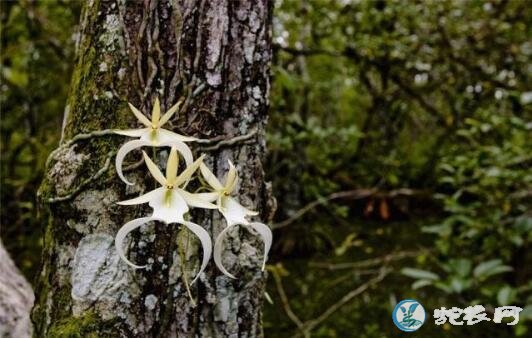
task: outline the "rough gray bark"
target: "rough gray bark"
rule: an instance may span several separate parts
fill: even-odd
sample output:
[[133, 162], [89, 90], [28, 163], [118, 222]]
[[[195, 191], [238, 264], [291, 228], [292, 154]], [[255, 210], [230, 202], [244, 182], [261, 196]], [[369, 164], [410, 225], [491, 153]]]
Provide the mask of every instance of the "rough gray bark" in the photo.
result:
[[[123, 137], [108, 135], [90, 135], [68, 142], [81, 133], [112, 128], [124, 129], [138, 126], [126, 105], [128, 101], [148, 113], [155, 96], [161, 97], [163, 111], [182, 97], [187, 97], [181, 114], [173, 120], [170, 129], [201, 138], [229, 139], [254, 132], [252, 137], [242, 142], [222, 142], [220, 146], [201, 149], [193, 145], [197, 156], [202, 150], [208, 153], [207, 163], [219, 177], [226, 172], [228, 158], [235, 163], [241, 175], [238, 191], [242, 204], [260, 211], [260, 219], [268, 223], [273, 212], [271, 193], [265, 181], [261, 162], [265, 152], [264, 129], [267, 113], [269, 82], [271, 3], [266, 0], [241, 2], [228, 0], [204, 1], [169, 0], [133, 2], [93, 0], [85, 3], [82, 15], [75, 69], [64, 119], [62, 145], [52, 155], [40, 193], [47, 224], [43, 265], [33, 316], [38, 336], [68, 336], [74, 334], [122, 337], [230, 336], [254, 337], [262, 335], [261, 320], [265, 275], [259, 270], [263, 244], [247, 229], [236, 228], [226, 239], [225, 265], [241, 278], [232, 281], [220, 274], [212, 264], [191, 289], [196, 305], [190, 301], [183, 279], [198, 270], [200, 254], [193, 236], [174, 225], [153, 224], [133, 234], [129, 249], [131, 260], [150, 264], [147, 270], [130, 270], [117, 256], [113, 242], [117, 229], [127, 221], [147, 214], [150, 209], [117, 206], [116, 202], [152, 189], [155, 184], [142, 166], [127, 173], [138, 185], [126, 188], [115, 175], [113, 165], [108, 165], [119, 145], [126, 141]], [[210, 231], [213, 238], [224, 228], [217, 212], [192, 211], [193, 220]], [[164, 164], [165, 152], [159, 149], [159, 163]]]
[[31, 336], [32, 330], [30, 319], [30, 312], [34, 302], [34, 297], [32, 288], [19, 271], [5, 249], [2, 242], [0, 240], [0, 337], [26, 338]]

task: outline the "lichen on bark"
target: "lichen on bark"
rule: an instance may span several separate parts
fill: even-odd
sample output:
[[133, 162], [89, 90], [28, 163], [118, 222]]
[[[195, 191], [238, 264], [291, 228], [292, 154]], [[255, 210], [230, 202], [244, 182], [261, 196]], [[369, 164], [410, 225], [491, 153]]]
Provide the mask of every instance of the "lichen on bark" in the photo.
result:
[[[261, 336], [261, 307], [263, 300], [265, 273], [261, 272], [262, 244], [255, 234], [240, 226], [230, 231], [224, 243], [226, 266], [240, 278], [232, 281], [219, 273], [212, 263], [191, 290], [194, 302], [190, 300], [184, 278], [194, 276], [201, 254], [193, 236], [174, 224], [167, 226], [154, 221], [128, 237], [130, 259], [149, 266], [146, 270], [131, 270], [119, 260], [112, 239], [121, 225], [148, 212], [144, 207], [126, 208], [113, 203], [152, 189], [155, 183], [139, 169], [129, 172], [139, 184], [129, 189], [117, 179], [112, 166], [89, 185], [67, 200], [47, 205], [51, 198], [65, 195], [101, 169], [106, 160], [124, 140], [118, 136], [107, 135], [82, 140], [57, 152], [51, 160], [39, 193], [46, 232], [44, 243], [43, 264], [33, 316], [37, 336], [97, 336], [150, 337], [154, 336], [247, 337]], [[210, 151], [206, 162], [219, 177], [224, 176], [229, 158], [238, 166], [241, 178], [237, 191], [243, 205], [258, 210], [262, 221], [270, 221], [274, 204], [261, 166], [265, 151], [264, 130], [268, 109], [271, 12], [272, 2], [263, 0], [252, 3], [226, 0], [206, 1], [167, 0], [138, 2], [95, 0], [85, 3], [82, 13], [75, 64], [62, 132], [62, 144], [78, 134], [112, 128], [123, 129], [135, 127], [135, 121], [125, 103], [130, 102], [148, 113], [155, 97], [161, 97], [162, 109], [167, 109], [181, 97], [187, 98], [182, 111], [170, 124], [171, 128], [183, 134], [204, 138], [231, 138], [257, 130], [253, 138]], [[215, 238], [225, 226], [218, 213], [193, 210], [191, 217]], [[158, 149], [160, 164], [168, 150]], [[138, 154], [130, 154], [132, 163], [140, 158]], [[186, 253], [181, 252], [185, 238], [188, 244]]]

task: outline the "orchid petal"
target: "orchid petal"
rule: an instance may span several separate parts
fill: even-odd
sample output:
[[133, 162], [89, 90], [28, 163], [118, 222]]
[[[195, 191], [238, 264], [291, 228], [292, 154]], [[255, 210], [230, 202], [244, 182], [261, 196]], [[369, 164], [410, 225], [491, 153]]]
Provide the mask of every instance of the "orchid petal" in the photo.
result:
[[160, 192], [159, 190], [165, 188], [158, 188], [140, 196], [135, 198], [123, 201], [117, 202], [117, 204], [122, 205], [136, 205], [145, 203], [149, 202], [157, 196]]
[[196, 139], [198, 138], [181, 135], [163, 128], [159, 128], [158, 130], [159, 134], [159, 139], [161, 143], [166, 143], [176, 141], [185, 142], [194, 141], [198, 140]]
[[195, 193], [194, 195], [206, 202], [213, 202], [217, 200], [220, 194], [217, 192], [209, 192], [205, 193]]
[[152, 110], [151, 121], [152, 128], [158, 126], [160, 118], [160, 110], [161, 112], [160, 106], [160, 102], [158, 96], [155, 100]]
[[230, 194], [235, 188], [238, 180], [237, 170], [236, 169], [232, 162], [229, 159], [228, 164], [229, 162], [229, 168], [225, 181], [225, 188], [226, 192]]
[[150, 130], [147, 128], [140, 128], [142, 129], [138, 129], [118, 130], [114, 130], [114, 133], [120, 135], [132, 137], [140, 137], [147, 133]]
[[130, 103], [128, 103], [129, 106], [134, 115], [136, 116], [139, 121], [147, 127], [151, 127], [151, 123], [149, 119], [139, 110]]
[[[235, 224], [226, 227], [217, 237], [214, 246], [213, 258], [216, 265], [221, 272], [225, 275], [231, 278], [236, 279], [236, 277], [227, 271], [223, 265], [222, 259], [223, 245], [223, 241], [225, 236], [228, 232]], [[262, 271], [264, 271], [265, 265], [272, 242], [272, 233], [269, 227], [262, 223], [255, 222], [242, 225], [247, 225], [251, 227], [258, 232], [262, 239], [264, 243], [264, 256], [261, 268]]]
[[207, 166], [203, 163], [200, 166], [200, 170], [202, 174], [202, 175], [208, 184], [215, 190], [222, 190], [223, 188], [222, 184], [220, 182], [217, 178]]
[[170, 153], [168, 157], [166, 169], [166, 180], [169, 184], [173, 184], [177, 176], [178, 164], [179, 164], [178, 160], [177, 149], [174, 147], [172, 147]]
[[249, 223], [249, 226], [259, 233], [260, 237], [261, 236], [264, 243], [264, 256], [262, 266], [262, 271], [264, 271], [266, 262], [267, 260], [269, 251], [271, 247], [273, 237], [271, 229], [266, 225], [262, 223], [257, 222], [256, 222]]
[[209, 209], [216, 209], [217, 207], [216, 205], [211, 203], [207, 201], [205, 197], [199, 196], [197, 196], [201, 194], [193, 194], [181, 189], [178, 190], [179, 193], [184, 199], [189, 206], [198, 208]]
[[236, 279], [236, 277], [227, 271], [223, 265], [222, 258], [223, 244], [223, 240], [225, 236], [225, 235], [234, 225], [235, 224], [231, 224], [226, 227], [217, 237], [215, 242], [213, 255], [213, 259], [218, 269], [225, 275], [231, 278]]
[[201, 156], [184, 170], [175, 180], [174, 184], [177, 186], [186, 181], [191, 177], [198, 168], [202, 162], [205, 155], [201, 155]]
[[224, 196], [221, 200], [221, 204], [220, 211], [226, 219], [228, 225], [237, 224], [248, 224], [249, 222], [246, 218], [246, 216], [256, 215], [257, 213], [248, 209], [244, 207], [240, 204], [233, 198], [228, 196]]
[[196, 276], [191, 283], [192, 284], [198, 279], [200, 275], [205, 269], [211, 256], [212, 250], [212, 242], [208, 232], [200, 226], [194, 223], [186, 221], [180, 222], [184, 225], [193, 233], [199, 238], [203, 249], [203, 254], [202, 263], [200, 268]]
[[172, 142], [168, 142], [160, 144], [157, 145], [161, 147], [166, 146], [174, 147], [183, 157], [185, 161], [186, 166], [190, 166], [193, 162], [193, 157], [192, 153], [190, 149], [184, 142], [178, 141], [174, 141]]
[[160, 184], [164, 186], [167, 182], [166, 179], [157, 166], [149, 157], [143, 150], [143, 154], [145, 162], [151, 174]]
[[133, 185], [134, 183], [128, 181], [124, 176], [122, 170], [122, 164], [124, 159], [127, 154], [133, 150], [141, 147], [150, 145], [150, 143], [146, 141], [142, 140], [133, 140], [128, 142], [127, 142], [121, 146], [117, 153], [115, 163], [115, 167], [118, 175], [123, 182], [129, 185]]
[[172, 223], [181, 223], [183, 220], [183, 215], [189, 211], [189, 208], [184, 198], [174, 189], [169, 189], [163, 187], [156, 189], [158, 193], [154, 195], [149, 204], [153, 209], [153, 213], [152, 217], [159, 219], [167, 224]]
[[154, 219], [151, 217], [143, 217], [145, 218], [140, 218], [132, 220], [133, 221], [128, 222], [121, 227], [117, 233], [115, 239], [115, 246], [119, 257], [129, 265], [134, 268], [145, 268], [147, 265], [140, 266], [133, 263], [126, 258], [123, 249], [123, 241], [126, 236], [131, 232], [137, 228]]
[[170, 119], [175, 113], [183, 102], [184, 101], [180, 100], [165, 113], [159, 121], [158, 126], [159, 127], [160, 127], [170, 120]]

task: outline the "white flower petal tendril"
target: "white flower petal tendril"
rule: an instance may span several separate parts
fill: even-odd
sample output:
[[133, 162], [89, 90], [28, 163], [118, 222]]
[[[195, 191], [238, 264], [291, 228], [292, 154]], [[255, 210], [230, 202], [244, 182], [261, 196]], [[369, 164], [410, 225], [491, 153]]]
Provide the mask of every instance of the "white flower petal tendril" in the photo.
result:
[[[194, 283], [205, 269], [212, 254], [215, 264], [222, 273], [231, 278], [237, 278], [224, 268], [222, 261], [223, 243], [225, 235], [236, 225], [242, 225], [254, 229], [262, 239], [264, 244], [264, 256], [262, 262], [262, 270], [264, 270], [268, 255], [272, 242], [272, 230], [264, 223], [248, 221], [248, 217], [259, 214], [242, 206], [235, 197], [231, 197], [238, 183], [239, 178], [235, 166], [229, 160], [229, 169], [222, 184], [203, 162], [204, 154], [194, 162], [191, 150], [185, 143], [191, 141], [206, 142], [192, 137], [184, 136], [162, 128], [180, 108], [181, 100], [161, 116], [160, 102], [157, 98], [154, 103], [150, 119], [130, 103], [128, 104], [131, 110], [143, 127], [138, 129], [120, 130], [112, 131], [120, 135], [137, 138], [123, 144], [117, 153], [115, 163], [117, 174], [122, 181], [129, 185], [135, 184], [124, 177], [122, 167], [124, 159], [131, 151], [144, 147], [171, 147], [164, 175], [158, 167], [143, 150], [143, 159], [151, 175], [161, 186], [135, 198], [117, 203], [124, 206], [148, 203], [153, 210], [150, 216], [132, 220], [123, 225], [116, 234], [115, 243], [119, 257], [132, 267], [138, 269], [147, 267], [134, 264], [126, 258], [123, 248], [123, 242], [127, 235], [148, 222], [157, 221], [167, 224], [177, 223], [186, 227], [198, 237], [201, 243], [203, 251], [203, 258], [199, 271], [191, 283]], [[217, 237], [214, 244], [214, 252], [211, 238], [208, 232], [201, 226], [189, 221], [185, 217], [191, 208], [216, 209], [223, 215], [227, 225]], [[190, 193], [185, 189], [193, 174], [199, 169], [212, 192]], [[184, 158], [185, 168], [178, 176], [179, 162], [179, 155]]]
[[[123, 260], [130, 266], [137, 269], [141, 269], [146, 267], [146, 265], [141, 266], [133, 263], [126, 258], [123, 248], [123, 241], [128, 234], [146, 223], [153, 221], [165, 221], [152, 216], [150, 217], [146, 217], [135, 219], [125, 224], [118, 232], [115, 238], [115, 244], [118, 255]], [[203, 252], [202, 264], [197, 274], [190, 284], [193, 284], [198, 279], [201, 273], [205, 270], [212, 253], [212, 241], [207, 231], [200, 226], [194, 223], [186, 221], [179, 222], [189, 229], [192, 233], [196, 235], [202, 244]]]
[[138, 109], [128, 102], [128, 104], [131, 110], [136, 117], [145, 127], [140, 129], [118, 130], [113, 131], [117, 134], [130, 137], [138, 137], [139, 139], [125, 143], [119, 150], [117, 154], [115, 164], [118, 175], [123, 182], [129, 185], [133, 185], [133, 183], [127, 180], [124, 176], [122, 170], [122, 164], [126, 155], [133, 150], [144, 146], [161, 147], [168, 146], [176, 148], [183, 157], [188, 166], [192, 163], [192, 154], [190, 149], [184, 142], [196, 141], [197, 139], [193, 137], [184, 136], [162, 128], [178, 110], [182, 102], [180, 101], [172, 107], [161, 117], [159, 98], [157, 98], [153, 106], [151, 117], [151, 121]]
[[223, 244], [223, 240], [225, 236], [231, 228], [236, 225], [240, 225], [249, 226], [259, 233], [264, 243], [264, 256], [262, 266], [262, 270], [264, 270], [268, 254], [271, 247], [272, 239], [272, 233], [270, 228], [266, 224], [255, 222], [250, 223], [247, 219], [248, 216], [254, 216], [259, 213], [249, 210], [240, 204], [233, 198], [230, 195], [236, 187], [238, 180], [238, 174], [234, 165], [229, 160], [229, 170], [225, 179], [225, 184], [222, 184], [204, 163], [200, 163], [200, 170], [206, 182], [209, 184], [216, 194], [217, 208], [226, 220], [227, 226], [216, 238], [214, 247], [213, 258], [216, 265], [222, 273], [231, 278], [237, 278], [227, 271], [223, 265], [222, 260]]
[[115, 241], [118, 252], [120, 256], [126, 263], [135, 268], [142, 268], [145, 266], [139, 266], [132, 263], [126, 259], [122, 249], [122, 242], [127, 234], [143, 224], [151, 220], [155, 220], [163, 222], [167, 224], [176, 223], [184, 225], [199, 238], [203, 248], [204, 253], [202, 265], [194, 282], [205, 268], [210, 258], [212, 247], [212, 242], [208, 233], [200, 226], [196, 224], [185, 220], [184, 215], [189, 211], [189, 207], [197, 207], [211, 209], [216, 209], [216, 206], [208, 201], [213, 199], [213, 193], [194, 194], [187, 192], [180, 187], [187, 183], [190, 178], [202, 163], [204, 157], [203, 155], [186, 168], [181, 174], [177, 175], [178, 167], [178, 161], [177, 148], [172, 146], [166, 168], [166, 176], [162, 173], [154, 162], [143, 152], [144, 159], [149, 171], [161, 186], [158, 188], [136, 198], [117, 203], [120, 205], [134, 205], [146, 203], [154, 210], [150, 217], [140, 218], [126, 223], [118, 232]]

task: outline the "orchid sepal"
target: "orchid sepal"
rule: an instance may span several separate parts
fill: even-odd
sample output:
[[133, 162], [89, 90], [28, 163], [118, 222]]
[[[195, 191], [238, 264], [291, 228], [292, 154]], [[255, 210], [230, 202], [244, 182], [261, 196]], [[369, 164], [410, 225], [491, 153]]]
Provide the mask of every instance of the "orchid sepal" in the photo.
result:
[[[258, 232], [263, 241], [264, 245], [264, 251], [261, 269], [261, 271], [264, 271], [269, 251], [271, 247], [273, 236], [270, 228], [266, 225], [262, 223], [258, 222], [249, 222], [241, 224], [252, 228]], [[236, 226], [238, 224], [231, 224], [226, 227], [217, 237], [215, 241], [213, 255], [213, 259], [217, 267], [223, 274], [232, 279], [237, 279], [234, 275], [227, 271], [227, 270], [223, 265], [222, 257], [223, 247], [223, 241], [226, 235], [232, 227]]]
[[135, 198], [129, 200], [118, 202], [119, 205], [131, 205], [147, 203], [153, 209], [153, 213], [152, 217], [158, 218], [166, 223], [182, 223], [184, 220], [184, 215], [189, 212], [189, 207], [196, 207], [214, 209], [218, 208], [207, 199], [212, 199], [211, 194], [207, 195], [203, 194], [193, 194], [183, 190], [180, 186], [186, 184], [190, 178], [202, 163], [203, 155], [191, 164], [179, 175], [177, 175], [177, 149], [172, 147], [168, 159], [166, 176], [164, 176], [157, 166], [149, 157], [146, 153], [143, 154], [145, 162], [151, 174], [161, 185], [161, 187]]
[[192, 154], [190, 149], [184, 142], [196, 141], [197, 138], [181, 135], [161, 127], [176, 113], [182, 101], [171, 107], [161, 118], [160, 105], [157, 97], [153, 106], [151, 121], [138, 109], [128, 102], [128, 104], [132, 112], [144, 127], [138, 129], [118, 130], [114, 130], [115, 134], [131, 137], [137, 137], [138, 139], [124, 144], [118, 151], [115, 163], [118, 175], [123, 182], [129, 185], [135, 184], [126, 179], [123, 174], [122, 167], [123, 160], [128, 153], [135, 149], [147, 146], [155, 147], [176, 146], [188, 165], [192, 162]]
[[[153, 216], [146, 217], [135, 219], [123, 225], [119, 230], [115, 238], [115, 247], [120, 258], [128, 265], [136, 269], [141, 269], [146, 268], [146, 265], [137, 265], [128, 260], [124, 253], [123, 246], [123, 242], [125, 238], [130, 232], [151, 221], [159, 221], [167, 223], [163, 220]], [[190, 284], [193, 284], [205, 269], [212, 254], [212, 242], [207, 231], [197, 224], [184, 220], [180, 222], [174, 222], [185, 226], [193, 233], [197, 236], [201, 243], [203, 254], [202, 262], [199, 270], [195, 277]]]
[[235, 279], [236, 277], [227, 271], [223, 265], [222, 260], [223, 240], [228, 231], [235, 225], [242, 225], [254, 228], [260, 235], [264, 243], [264, 256], [262, 264], [262, 270], [264, 270], [265, 265], [272, 241], [272, 234], [271, 230], [267, 225], [257, 222], [250, 222], [246, 217], [259, 215], [256, 211], [249, 210], [239, 203], [230, 195], [236, 187], [238, 180], [238, 173], [233, 163], [229, 161], [229, 169], [227, 173], [223, 185], [205, 164], [200, 164], [200, 170], [205, 180], [211, 187], [217, 195], [216, 199], [217, 203], [217, 208], [226, 220], [227, 226], [216, 238], [214, 247], [213, 258], [218, 269], [225, 275], [231, 278]]

